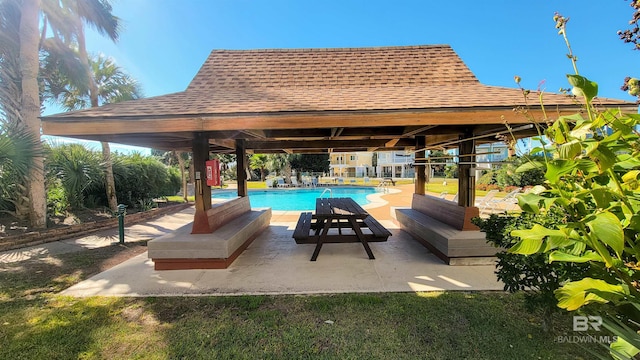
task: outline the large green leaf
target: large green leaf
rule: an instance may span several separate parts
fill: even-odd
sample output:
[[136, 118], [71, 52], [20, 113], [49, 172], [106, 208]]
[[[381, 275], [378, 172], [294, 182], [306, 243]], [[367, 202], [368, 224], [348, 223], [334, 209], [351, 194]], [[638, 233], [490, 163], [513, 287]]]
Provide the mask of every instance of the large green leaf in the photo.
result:
[[516, 169], [516, 173], [523, 173], [531, 170], [544, 169], [545, 169], [545, 163], [536, 160], [532, 160], [526, 162], [522, 164]]
[[640, 175], [640, 170], [631, 170], [633, 171], [629, 171], [622, 176], [623, 183], [624, 182], [626, 183], [631, 182], [637, 180], [639, 175]]
[[559, 149], [559, 155], [561, 159], [573, 159], [577, 156], [581, 154], [582, 150], [582, 147], [579, 141], [574, 139], [566, 143], [561, 145]]
[[569, 311], [575, 310], [591, 302], [606, 303], [610, 301], [618, 300], [628, 294], [628, 290], [621, 285], [613, 285], [608, 283], [603, 280], [590, 278], [587, 277], [578, 281], [570, 282], [566, 284], [561, 288], [555, 291], [556, 297], [558, 300], [558, 306]]
[[597, 95], [598, 91], [598, 83], [591, 81], [584, 77], [579, 75], [569, 74], [567, 76], [569, 82], [573, 87], [572, 91], [574, 95], [579, 96], [584, 96], [589, 102]]
[[556, 250], [549, 254], [549, 262], [566, 262], [583, 263], [591, 261], [602, 262], [604, 261], [601, 256], [596, 253], [592, 251], [588, 251], [581, 255], [575, 255]]
[[586, 223], [590, 230], [599, 240], [612, 248], [619, 257], [623, 251], [624, 243], [624, 232], [620, 221], [617, 216], [607, 211], [596, 214], [594, 219]]
[[546, 198], [542, 196], [529, 192], [518, 197], [518, 204], [521, 209], [526, 212], [537, 214], [540, 208], [540, 202], [545, 200]]
[[591, 190], [589, 192], [596, 204], [598, 208], [605, 209], [603, 208], [608, 208], [613, 198], [609, 188], [603, 187], [599, 187]]
[[521, 230], [513, 230], [510, 235], [522, 239], [509, 249], [509, 252], [525, 255], [533, 254], [539, 251], [543, 245], [543, 239], [546, 237], [552, 237], [567, 238], [567, 236], [562, 230], [548, 229], [536, 223], [531, 229]]
[[589, 153], [589, 155], [593, 161], [595, 161], [599, 168], [601, 172], [603, 172], [615, 165], [618, 160], [616, 154], [604, 144], [599, 143], [595, 150]]
[[556, 159], [547, 163], [547, 170], [544, 177], [552, 183], [556, 183], [562, 175], [569, 174], [574, 170], [577, 165], [576, 161]]

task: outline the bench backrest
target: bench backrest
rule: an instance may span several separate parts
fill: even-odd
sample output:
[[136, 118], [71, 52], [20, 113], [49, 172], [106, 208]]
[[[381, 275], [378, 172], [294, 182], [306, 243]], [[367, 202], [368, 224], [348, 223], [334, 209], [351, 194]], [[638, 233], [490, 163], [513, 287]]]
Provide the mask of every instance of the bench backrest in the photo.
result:
[[468, 230], [480, 230], [477, 226], [471, 223], [471, 218], [480, 216], [478, 207], [463, 207], [454, 202], [427, 195], [414, 194], [411, 208], [420, 212], [441, 222], [449, 225], [459, 230], [467, 231]]
[[249, 197], [241, 197], [219, 204], [213, 204], [211, 209], [207, 210], [207, 216], [209, 224], [210, 232], [212, 232], [224, 225], [230, 221], [247, 212], [251, 211]]

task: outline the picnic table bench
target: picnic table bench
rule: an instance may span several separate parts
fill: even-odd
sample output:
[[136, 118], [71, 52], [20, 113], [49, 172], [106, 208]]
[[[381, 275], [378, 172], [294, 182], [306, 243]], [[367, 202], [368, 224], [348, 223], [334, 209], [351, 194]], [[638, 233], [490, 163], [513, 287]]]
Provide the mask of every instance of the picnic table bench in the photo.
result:
[[[321, 198], [316, 200], [316, 213], [306, 212], [301, 213], [292, 237], [299, 244], [317, 244], [311, 260], [315, 262], [323, 243], [338, 243], [361, 242], [370, 259], [375, 258], [368, 244], [370, 242], [377, 242], [386, 241], [391, 234], [386, 228], [370, 215], [351, 198]], [[337, 232], [330, 233], [330, 229], [337, 229]], [[347, 232], [342, 230], [353, 230], [353, 234]]]

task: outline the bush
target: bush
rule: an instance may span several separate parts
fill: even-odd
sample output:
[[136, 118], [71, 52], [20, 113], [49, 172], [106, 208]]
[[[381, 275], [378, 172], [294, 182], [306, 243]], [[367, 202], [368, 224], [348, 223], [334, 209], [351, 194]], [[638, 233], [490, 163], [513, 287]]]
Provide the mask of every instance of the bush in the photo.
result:
[[[498, 260], [496, 267], [496, 274], [499, 280], [503, 282], [505, 291], [514, 292], [524, 291], [525, 306], [529, 311], [544, 310], [546, 325], [551, 325], [551, 315], [554, 310], [559, 310], [554, 292], [564, 283], [569, 280], [582, 278], [589, 266], [582, 264], [556, 262], [549, 264], [549, 255], [545, 253], [532, 254], [528, 256], [504, 251], [497, 254]], [[493, 214], [487, 219], [476, 218], [472, 220], [486, 234], [487, 242], [499, 248], [508, 249], [520, 240], [511, 235], [512, 230], [530, 227], [534, 224], [555, 224], [564, 222], [561, 212], [557, 212], [541, 216], [524, 213], [517, 215], [501, 215]]]
[[[95, 151], [90, 150], [79, 144], [62, 144], [62, 145], [51, 147], [50, 151], [45, 163], [49, 190], [53, 191], [52, 196], [56, 196], [63, 195], [69, 208], [74, 209], [79, 209], [85, 206], [85, 199], [88, 194], [97, 189], [103, 187], [103, 173], [101, 165], [101, 156]], [[53, 189], [59, 185], [63, 190], [62, 194]]]
[[538, 168], [520, 172], [516, 171], [521, 165], [530, 161], [531, 160], [536, 160], [537, 156], [531, 159], [519, 157], [514, 157], [511, 163], [504, 164], [499, 169], [495, 171], [495, 183], [499, 185], [502, 188], [509, 186], [522, 187], [540, 185], [545, 181], [544, 170]]
[[458, 178], [459, 174], [458, 173], [458, 166], [456, 165], [447, 165], [445, 169], [445, 177], [448, 178]]
[[476, 180], [476, 185], [483, 185], [496, 184], [495, 173], [496, 172], [492, 170], [488, 170], [481, 176]]

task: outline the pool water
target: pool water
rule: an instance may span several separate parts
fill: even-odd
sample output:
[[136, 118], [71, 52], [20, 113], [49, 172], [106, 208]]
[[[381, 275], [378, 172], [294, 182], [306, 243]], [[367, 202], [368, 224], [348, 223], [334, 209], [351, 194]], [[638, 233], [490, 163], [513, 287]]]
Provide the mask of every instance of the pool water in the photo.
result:
[[[283, 211], [296, 210], [303, 211], [315, 209], [315, 204], [316, 200], [323, 192], [327, 188], [316, 188], [314, 189], [285, 189], [263, 190], [249, 190], [249, 197], [251, 206], [255, 208], [264, 207], [270, 207], [274, 210], [279, 210]], [[333, 197], [349, 197], [355, 200], [359, 204], [363, 206], [371, 202], [366, 197], [377, 192], [375, 188], [367, 187], [346, 187], [342, 188], [331, 188]], [[234, 190], [212, 192], [212, 199], [231, 199], [237, 197], [237, 192]], [[330, 197], [327, 191], [322, 197]]]

